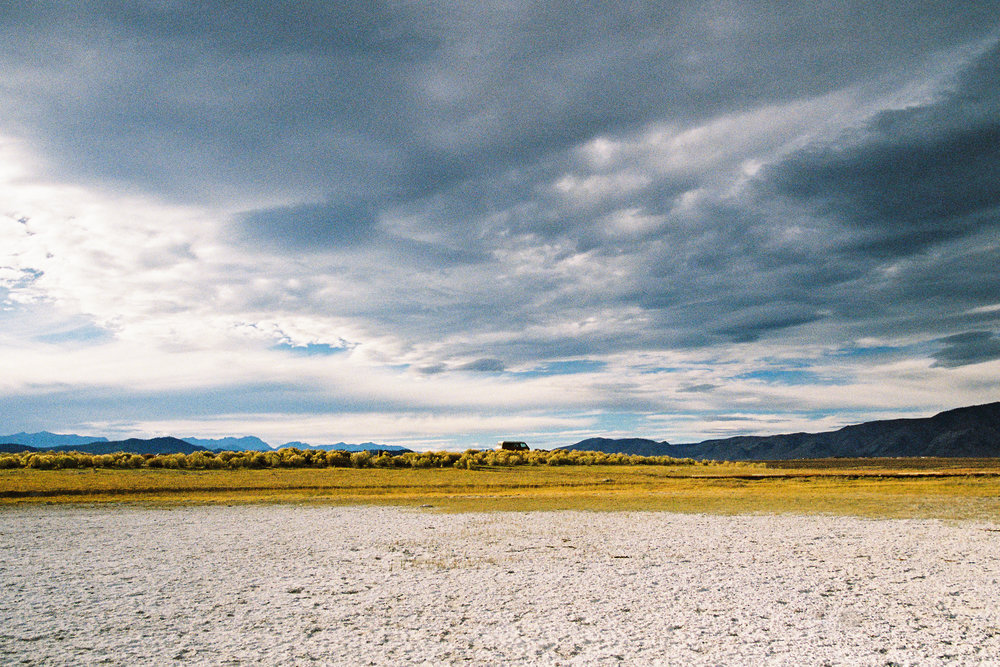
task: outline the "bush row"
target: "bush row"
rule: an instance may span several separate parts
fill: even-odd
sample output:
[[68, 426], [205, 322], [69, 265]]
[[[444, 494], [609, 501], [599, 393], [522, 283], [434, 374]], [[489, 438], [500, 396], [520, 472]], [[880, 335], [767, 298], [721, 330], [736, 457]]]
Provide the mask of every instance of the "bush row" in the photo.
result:
[[268, 452], [197, 452], [190, 454], [139, 455], [121, 452], [110, 454], [91, 454], [76, 452], [33, 452], [0, 454], [0, 469], [32, 468], [37, 469], [110, 468], [116, 469], [155, 468], [180, 469], [234, 469], [347, 467], [358, 468], [448, 468], [477, 469], [485, 467], [582, 465], [686, 465], [714, 463], [661, 456], [646, 456], [558, 450], [551, 451], [533, 450], [523, 452], [467, 450], [463, 453], [449, 452], [411, 452], [395, 455], [386, 453], [330, 451], [284, 448]]
[[506, 467], [524, 465], [546, 465], [550, 466], [571, 465], [693, 465], [699, 462], [689, 458], [680, 459], [667, 456], [647, 456], [623, 454], [612, 454], [590, 451], [556, 450], [549, 451], [531, 450], [518, 452], [498, 450], [467, 450], [455, 461], [454, 466], [460, 468], [474, 469], [484, 467]]

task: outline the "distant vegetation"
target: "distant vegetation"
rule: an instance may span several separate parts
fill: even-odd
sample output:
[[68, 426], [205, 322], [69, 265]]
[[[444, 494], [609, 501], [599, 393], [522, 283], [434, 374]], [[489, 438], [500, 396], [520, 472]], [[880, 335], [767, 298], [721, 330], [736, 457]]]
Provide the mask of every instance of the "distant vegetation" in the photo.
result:
[[269, 452], [237, 451], [181, 453], [146, 455], [124, 453], [94, 454], [75, 452], [29, 452], [0, 454], [0, 469], [40, 469], [45, 470], [91, 468], [122, 469], [189, 469], [193, 470], [291, 468], [455, 468], [472, 470], [485, 467], [611, 465], [705, 465], [713, 462], [679, 459], [666, 456], [646, 456], [597, 452], [557, 450], [550, 452], [536, 450], [516, 452], [467, 450], [463, 453], [451, 452], [411, 452], [395, 455], [387, 453], [332, 451], [291, 447]]

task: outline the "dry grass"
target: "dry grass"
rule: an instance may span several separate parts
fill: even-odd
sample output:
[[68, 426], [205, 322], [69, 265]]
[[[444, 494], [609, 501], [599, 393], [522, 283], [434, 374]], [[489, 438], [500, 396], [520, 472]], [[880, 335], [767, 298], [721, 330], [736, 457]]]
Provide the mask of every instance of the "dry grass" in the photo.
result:
[[721, 464], [702, 466], [613, 466], [493, 468], [477, 470], [439, 469], [276, 469], [254, 470], [0, 470], [0, 503], [8, 505], [26, 503], [105, 503], [110, 502], [177, 503], [308, 502], [312, 503], [426, 505], [449, 511], [584, 509], [602, 511], [625, 510], [656, 510], [734, 514], [747, 513], [823, 513], [858, 516], [998, 520], [1000, 516], [1000, 460], [944, 460], [936, 465], [924, 459], [858, 460], [783, 462], [754, 467]]
[[765, 462], [768, 469], [802, 469], [846, 472], [851, 471], [863, 471], [889, 473], [894, 472], [929, 472], [952, 473], [987, 473], [1000, 474], [1000, 458], [952, 458], [930, 457], [912, 457], [908, 458], [849, 458], [803, 459]]

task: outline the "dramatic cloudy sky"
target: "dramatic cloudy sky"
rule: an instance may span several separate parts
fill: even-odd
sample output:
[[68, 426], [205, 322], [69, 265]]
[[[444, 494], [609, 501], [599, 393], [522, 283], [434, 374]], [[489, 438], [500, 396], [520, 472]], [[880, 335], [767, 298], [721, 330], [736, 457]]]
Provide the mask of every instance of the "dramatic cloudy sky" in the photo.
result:
[[0, 433], [41, 430], [117, 436], [259, 436], [270, 442], [381, 442], [423, 448], [465, 448], [515, 436], [538, 446], [566, 445], [591, 435], [631, 435], [680, 442], [727, 435], [828, 429], [871, 418], [913, 416], [1000, 399], [1000, 16], [996, 1], [555, 3], [551, 2], [81, 2], [10, 2], [0, 13]]

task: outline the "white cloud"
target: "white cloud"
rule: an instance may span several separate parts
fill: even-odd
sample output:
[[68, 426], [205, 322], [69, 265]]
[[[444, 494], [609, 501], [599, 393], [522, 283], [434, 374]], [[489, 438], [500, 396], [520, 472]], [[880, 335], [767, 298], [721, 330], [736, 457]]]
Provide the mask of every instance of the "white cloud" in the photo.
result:
[[[909, 320], [881, 312], [893, 290], [912, 289], [899, 308], [924, 302], [917, 286], [933, 285], [942, 251], [863, 262], [852, 255], [849, 232], [804, 207], [777, 200], [761, 190], [770, 170], [794, 152], [846, 141], [882, 110], [938, 100], [947, 79], [993, 42], [935, 50], [921, 43], [911, 71], [870, 48], [857, 55], [857, 71], [803, 72], [794, 54], [758, 52], [754, 23], [695, 20], [712, 41], [678, 45], [672, 34], [643, 34], [649, 57], [635, 53], [632, 32], [592, 46], [593, 34], [557, 31], [567, 42], [505, 54], [524, 68], [512, 77], [505, 62], [481, 59], [459, 77], [454, 64], [477, 52], [477, 42], [416, 39], [406, 16], [394, 17], [406, 36], [406, 54], [381, 53], [383, 69], [361, 66], [358, 80], [313, 76], [321, 90], [304, 92], [300, 70], [323, 74], [347, 63], [343, 55], [295, 53], [259, 87], [232, 84], [233, 67], [207, 78], [218, 88], [203, 92], [172, 80], [119, 109], [120, 117], [75, 140], [67, 124], [37, 113], [3, 126], [27, 140], [0, 139], [0, 392], [32, 397], [98, 390], [125, 398], [167, 392], [234, 397], [256, 385], [288, 391], [276, 405], [195, 418], [174, 406], [172, 418], [103, 417], [94, 427], [215, 435], [249, 432], [285, 439], [389, 439], [428, 443], [513, 429], [549, 441], [608, 425], [616, 414], [636, 414], [677, 436], [826, 427], [857, 416], [923, 413], [998, 396], [995, 361], [947, 369], [932, 367], [933, 341], [965, 325], [945, 318], [964, 315], [985, 331], [998, 306], [964, 301]], [[292, 250], [236, 225], [232, 215], [268, 205], [279, 223], [302, 203], [312, 204], [309, 231]], [[147, 75], [160, 71], [153, 55], [185, 53], [184, 34], [146, 45], [144, 28], [116, 22], [108, 27], [129, 36], [116, 56], [136, 58]], [[61, 99], [103, 123], [99, 105], [69, 70], [47, 63]], [[860, 333], [901, 352], [874, 360], [844, 355]], [[353, 231], [352, 223], [368, 225], [355, 243], [331, 248], [323, 233]], [[19, 81], [43, 110], [52, 92], [29, 76]], [[95, 71], [94, 62], [75, 73], [114, 87], [118, 69]], [[654, 77], [640, 90], [618, 72], [639, 67]], [[184, 83], [218, 64], [214, 51], [197, 60]], [[519, 30], [516, 20], [489, 36], [498, 49]], [[587, 361], [584, 372], [556, 374], [550, 362]], [[327, 102], [346, 90], [358, 108], [341, 113]], [[987, 289], [956, 284], [936, 295], [943, 300]], [[335, 354], [295, 354], [307, 345], [339, 348]], [[835, 56], [848, 34], [823, 36]], [[234, 55], [254, 63], [259, 54], [233, 43]], [[761, 67], [756, 78], [731, 68], [735, 62]], [[997, 250], [975, 241], [985, 267]], [[573, 27], [592, 30], [591, 17], [572, 15]], [[301, 394], [311, 402], [299, 412], [286, 405]], [[948, 261], [969, 256], [969, 248], [956, 245]], [[940, 268], [936, 277], [969, 274]]]

